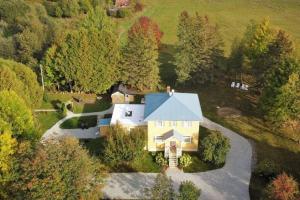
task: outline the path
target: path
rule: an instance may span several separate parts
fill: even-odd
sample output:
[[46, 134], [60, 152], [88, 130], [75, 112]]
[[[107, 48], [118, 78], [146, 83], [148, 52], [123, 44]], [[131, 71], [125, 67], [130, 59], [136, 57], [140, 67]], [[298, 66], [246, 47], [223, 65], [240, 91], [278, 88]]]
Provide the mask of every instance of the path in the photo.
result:
[[100, 136], [96, 134], [98, 131], [97, 127], [91, 127], [87, 129], [61, 129], [60, 126], [63, 122], [69, 119], [74, 117], [89, 116], [97, 115], [98, 116], [103, 116], [106, 114], [112, 113], [113, 107], [103, 111], [98, 112], [82, 113], [74, 113], [70, 111], [67, 111], [67, 116], [59, 121], [49, 129], [46, 131], [42, 137], [42, 141], [50, 138], [59, 137], [65, 135], [71, 135], [75, 137], [81, 139], [86, 138], [96, 138]]
[[[231, 148], [227, 156], [225, 165], [223, 168], [206, 172], [194, 173], [184, 173], [178, 170], [168, 170], [167, 175], [171, 177], [174, 183], [175, 190], [177, 190], [181, 181], [186, 180], [191, 180], [202, 190], [201, 195], [201, 200], [249, 200], [249, 185], [251, 174], [251, 165], [252, 149], [250, 143], [244, 138], [238, 134], [224, 127], [205, 118], [202, 126], [212, 130], [218, 130], [231, 140]], [[112, 173], [108, 179], [106, 186], [102, 189], [106, 198], [138, 199], [145, 198], [143, 193], [144, 189], [153, 185], [156, 174], [152, 173]]]

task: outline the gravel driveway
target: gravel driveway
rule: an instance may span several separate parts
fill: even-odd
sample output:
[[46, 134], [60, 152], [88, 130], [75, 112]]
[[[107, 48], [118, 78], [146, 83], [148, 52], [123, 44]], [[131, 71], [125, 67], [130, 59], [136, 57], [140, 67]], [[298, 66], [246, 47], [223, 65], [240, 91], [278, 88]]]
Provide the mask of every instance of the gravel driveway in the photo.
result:
[[[224, 127], [205, 118], [202, 126], [212, 130], [218, 130], [231, 140], [231, 149], [227, 156], [225, 165], [223, 168], [206, 172], [194, 173], [184, 173], [178, 170], [168, 170], [167, 175], [171, 177], [174, 183], [175, 190], [177, 190], [181, 181], [186, 180], [191, 180], [202, 190], [201, 195], [201, 200], [249, 200], [249, 185], [251, 174], [251, 165], [252, 149], [250, 143], [244, 138], [238, 134]], [[110, 177], [107, 179], [107, 183], [103, 190], [105, 197], [110, 198], [135, 199], [148, 198], [144, 196], [144, 189], [153, 185], [156, 174], [152, 173], [112, 173]]]

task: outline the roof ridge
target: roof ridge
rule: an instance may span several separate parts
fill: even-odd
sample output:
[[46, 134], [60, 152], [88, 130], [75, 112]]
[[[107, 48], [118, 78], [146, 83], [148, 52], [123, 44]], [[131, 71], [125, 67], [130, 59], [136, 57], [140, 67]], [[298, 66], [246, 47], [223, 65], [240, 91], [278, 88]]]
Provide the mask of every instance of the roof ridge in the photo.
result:
[[[181, 100], [175, 97], [178, 102], [179, 100], [180, 105], [181, 104], [188, 110], [192, 113], [194, 114], [194, 116], [198, 117], [196, 113], [192, 110], [188, 108], [185, 104], [181, 102]], [[188, 93], [191, 94], [195, 94], [193, 93]], [[198, 100], [199, 102], [199, 99]], [[199, 103], [200, 105], [200, 102]]]

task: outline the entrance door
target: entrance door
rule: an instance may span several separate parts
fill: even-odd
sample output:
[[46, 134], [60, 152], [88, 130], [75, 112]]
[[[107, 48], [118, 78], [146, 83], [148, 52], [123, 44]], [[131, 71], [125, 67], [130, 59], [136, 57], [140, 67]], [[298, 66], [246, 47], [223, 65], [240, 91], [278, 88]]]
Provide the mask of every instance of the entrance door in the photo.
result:
[[172, 153], [176, 153], [176, 141], [170, 141], [170, 150]]

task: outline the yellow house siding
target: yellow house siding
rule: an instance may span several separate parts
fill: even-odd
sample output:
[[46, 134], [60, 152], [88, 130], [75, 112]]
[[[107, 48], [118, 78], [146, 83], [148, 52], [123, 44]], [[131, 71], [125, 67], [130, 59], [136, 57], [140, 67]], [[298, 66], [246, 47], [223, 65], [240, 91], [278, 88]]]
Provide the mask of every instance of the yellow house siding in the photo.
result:
[[[184, 122], [180, 121], [163, 121], [163, 126], [161, 127], [157, 127], [155, 121], [149, 121], [148, 124], [148, 150], [151, 151], [157, 151], [164, 150], [164, 143], [158, 144], [155, 143], [154, 138], [156, 136], [161, 136], [170, 131], [174, 129], [181, 133], [182, 135], [187, 136], [191, 136], [192, 138], [192, 143], [182, 143], [183, 150], [186, 151], [197, 151], [198, 149], [199, 122], [195, 121], [191, 122], [191, 127], [188, 127], [184, 126]], [[176, 122], [176, 126], [171, 125]]]

